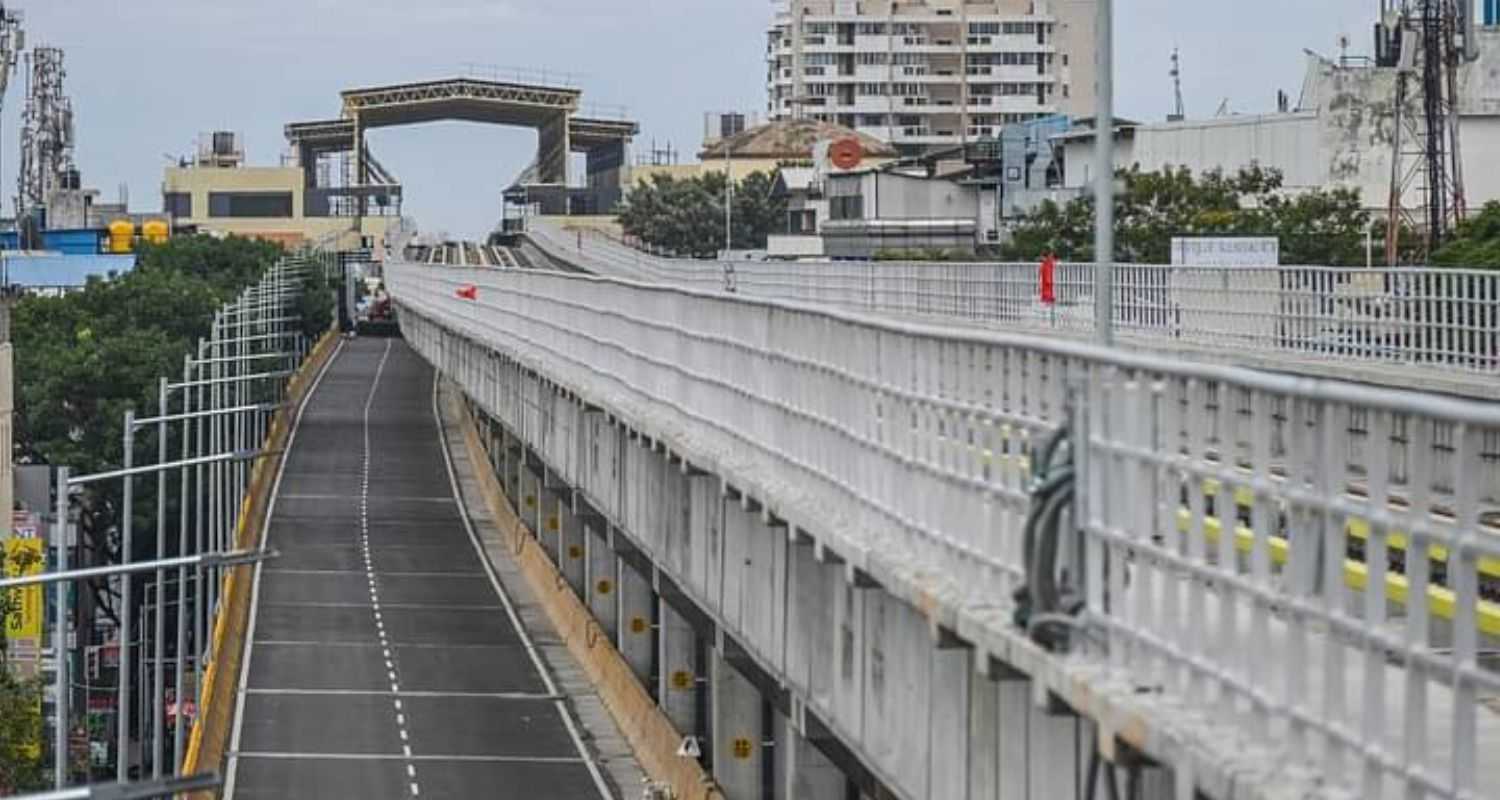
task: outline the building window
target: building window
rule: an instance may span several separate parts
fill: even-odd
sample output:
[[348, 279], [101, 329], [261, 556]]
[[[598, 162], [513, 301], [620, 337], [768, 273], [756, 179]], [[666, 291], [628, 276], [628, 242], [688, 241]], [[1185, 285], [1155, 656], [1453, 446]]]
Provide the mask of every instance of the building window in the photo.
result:
[[167, 215], [181, 219], [191, 218], [193, 214], [192, 207], [192, 197], [190, 193], [182, 192], [165, 192], [163, 198], [163, 212]]
[[887, 60], [887, 54], [876, 52], [861, 52], [856, 55], [857, 63], [861, 66], [880, 66], [886, 64]]
[[209, 216], [221, 218], [292, 218], [293, 198], [292, 192], [276, 192], [214, 192], [209, 194]]
[[829, 217], [833, 220], [857, 220], [863, 218], [863, 197], [857, 196], [832, 197], [829, 201], [830, 208]]
[[885, 24], [878, 22], [862, 22], [857, 24], [857, 34], [865, 36], [877, 36], [884, 35], [886, 31]]

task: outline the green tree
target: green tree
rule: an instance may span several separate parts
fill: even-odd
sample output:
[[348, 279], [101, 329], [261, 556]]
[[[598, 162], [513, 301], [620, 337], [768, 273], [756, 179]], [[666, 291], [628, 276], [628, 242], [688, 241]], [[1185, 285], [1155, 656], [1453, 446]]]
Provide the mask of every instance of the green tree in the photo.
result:
[[[38, 679], [22, 679], [13, 673], [9, 660], [8, 641], [0, 632], [0, 796], [45, 788], [45, 765], [42, 758], [43, 719], [41, 713], [42, 687]], [[0, 631], [5, 629], [8, 618], [18, 610], [18, 594], [10, 591], [0, 591]], [[0, 547], [0, 575], [7, 574], [7, 557], [5, 549]], [[29, 565], [13, 565], [19, 573]]]
[[1432, 254], [1431, 261], [1434, 265], [1478, 269], [1500, 269], [1500, 202], [1491, 201], [1485, 204], [1478, 214], [1472, 215], [1459, 225], [1454, 238]]
[[[1279, 171], [1252, 166], [1229, 175], [1215, 169], [1196, 176], [1187, 168], [1144, 171], [1136, 167], [1117, 173], [1121, 190], [1116, 198], [1116, 259], [1123, 262], [1169, 263], [1171, 238], [1179, 236], [1274, 236], [1280, 240], [1282, 263], [1344, 265], [1364, 263], [1363, 235], [1369, 218], [1356, 193], [1347, 189], [1319, 190], [1291, 195], [1284, 193], [1282, 175]], [[1067, 260], [1093, 260], [1094, 200], [1086, 195], [1061, 205], [1046, 201], [1016, 227], [1001, 254], [1008, 259], [1033, 260], [1050, 251]]]
[[[93, 280], [82, 290], [58, 297], [24, 297], [15, 307], [12, 320], [16, 380], [15, 457], [19, 463], [67, 464], [79, 473], [99, 472], [122, 463], [123, 412], [132, 408], [144, 412], [155, 408], [158, 377], [180, 375], [184, 359], [209, 331], [214, 312], [262, 274], [283, 251], [275, 245], [234, 237], [188, 236], [140, 249], [135, 270], [109, 280]], [[79, 498], [80, 531], [97, 564], [119, 559], [118, 523], [122, 492], [118, 481], [96, 485]], [[156, 447], [153, 430], [142, 430], [137, 438], [138, 464], [154, 458]], [[118, 620], [117, 610], [102, 581], [89, 584], [104, 613]], [[135, 520], [141, 531], [153, 525], [154, 504], [138, 503]], [[145, 557], [154, 543], [152, 536], [138, 538], [135, 558]], [[137, 492], [154, 493], [154, 477], [139, 480]], [[176, 441], [168, 443], [169, 452], [176, 452]], [[167, 492], [175, 505], [177, 493]]]
[[[679, 256], [708, 258], [725, 248], [724, 207], [727, 179], [723, 173], [709, 173], [685, 179], [678, 179], [665, 175], [655, 175], [650, 183], [637, 187], [630, 192], [620, 215], [620, 222], [626, 233], [648, 246]], [[736, 249], [765, 248], [767, 236], [783, 224], [786, 209], [784, 199], [772, 197], [773, 178], [762, 172], [754, 172], [736, 185], [733, 192], [732, 243]]]

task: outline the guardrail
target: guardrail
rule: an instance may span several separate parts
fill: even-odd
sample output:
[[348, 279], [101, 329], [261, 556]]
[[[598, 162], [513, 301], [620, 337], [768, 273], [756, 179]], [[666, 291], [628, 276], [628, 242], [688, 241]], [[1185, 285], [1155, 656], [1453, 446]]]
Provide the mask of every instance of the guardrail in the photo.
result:
[[[1376, 364], [1421, 365], [1476, 374], [1500, 375], [1500, 272], [1433, 268], [1213, 267], [1121, 264], [1115, 270], [1114, 320], [1118, 338], [1131, 343], [1166, 344]], [[1053, 301], [1043, 303], [1040, 265], [1023, 263], [693, 261], [658, 257], [632, 248], [595, 230], [565, 231], [549, 220], [533, 220], [527, 231], [533, 241], [557, 257], [578, 262], [598, 274], [759, 297], [823, 303], [867, 311], [951, 319], [1083, 337], [1092, 333], [1094, 324], [1093, 264], [1058, 263], [1053, 278]]]
[[[1500, 713], [1479, 699], [1500, 693], [1500, 674], [1478, 665], [1485, 620], [1500, 620], [1500, 607], [1480, 598], [1481, 564], [1500, 560], [1495, 518], [1500, 492], [1500, 407], [1491, 404], [1198, 363], [1041, 337], [857, 315], [829, 308], [656, 285], [557, 274], [394, 264], [387, 275], [410, 342], [433, 358], [449, 335], [481, 341], [723, 472], [767, 501], [767, 511], [834, 544], [850, 561], [947, 627], [1007, 641], [1027, 634], [1002, 622], [1017, 590], [1039, 576], [1026, 539], [1032, 463], [1045, 439], [1064, 427], [1079, 468], [1074, 518], [1081, 535], [1066, 569], [1052, 575], [1078, 604], [1071, 654], [1032, 675], [1057, 694], [1092, 708], [1113, 702], [1173, 731], [1236, 723], [1236, 740], [1203, 737], [1178, 747], [1143, 738], [1143, 746], [1204, 786], [1234, 785], [1250, 743], [1270, 761], [1259, 796], [1271, 796], [1289, 764], [1316, 771], [1322, 783], [1376, 797], [1399, 787], [1424, 796], [1463, 797], [1500, 779], [1500, 765], [1475, 753], [1500, 738]], [[1444, 564], [1409, 557], [1393, 569], [1389, 555], [1402, 549], [1444, 554]], [[1227, 536], [1220, 517], [1247, 499], [1248, 507]]]

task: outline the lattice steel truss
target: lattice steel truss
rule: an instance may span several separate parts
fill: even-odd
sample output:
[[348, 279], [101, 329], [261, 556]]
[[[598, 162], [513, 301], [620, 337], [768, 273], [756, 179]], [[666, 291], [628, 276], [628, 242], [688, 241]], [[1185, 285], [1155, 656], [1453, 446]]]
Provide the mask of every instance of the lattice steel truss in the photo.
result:
[[73, 152], [74, 140], [73, 111], [70, 100], [64, 93], [64, 52], [60, 48], [42, 47], [33, 50], [28, 57], [29, 64], [27, 101], [22, 120], [21, 149], [21, 164], [18, 179], [17, 213], [22, 216], [32, 209], [44, 206], [53, 191], [64, 187], [69, 174], [76, 172]]
[[495, 101], [543, 108], [572, 111], [577, 109], [581, 93], [575, 89], [558, 88], [457, 78], [449, 80], [347, 91], [342, 93], [345, 114], [377, 108], [417, 104], [426, 102], [460, 100]]
[[1424, 255], [1439, 247], [1467, 212], [1460, 146], [1458, 72], [1464, 61], [1472, 57], [1470, 37], [1472, 11], [1461, 0], [1403, 0], [1394, 31], [1402, 53], [1397, 69], [1391, 189], [1387, 225], [1387, 259], [1392, 266], [1397, 262], [1399, 229], [1402, 224], [1421, 230]]

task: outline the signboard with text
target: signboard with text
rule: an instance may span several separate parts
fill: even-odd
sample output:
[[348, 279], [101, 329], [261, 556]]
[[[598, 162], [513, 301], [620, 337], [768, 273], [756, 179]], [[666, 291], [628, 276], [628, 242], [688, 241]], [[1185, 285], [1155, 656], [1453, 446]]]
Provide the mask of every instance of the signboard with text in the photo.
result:
[[[38, 641], [42, 634], [42, 622], [44, 614], [43, 594], [41, 585], [32, 585], [9, 590], [15, 603], [13, 611], [5, 620], [5, 637], [12, 642], [29, 639]], [[17, 536], [4, 540], [5, 572], [8, 577], [40, 574], [45, 566], [44, 542], [34, 536], [24, 538]], [[23, 529], [17, 526], [16, 531], [19, 535]]]
[[1210, 267], [1269, 267], [1279, 265], [1279, 240], [1274, 237], [1173, 237], [1171, 244], [1171, 263], [1175, 266]]

